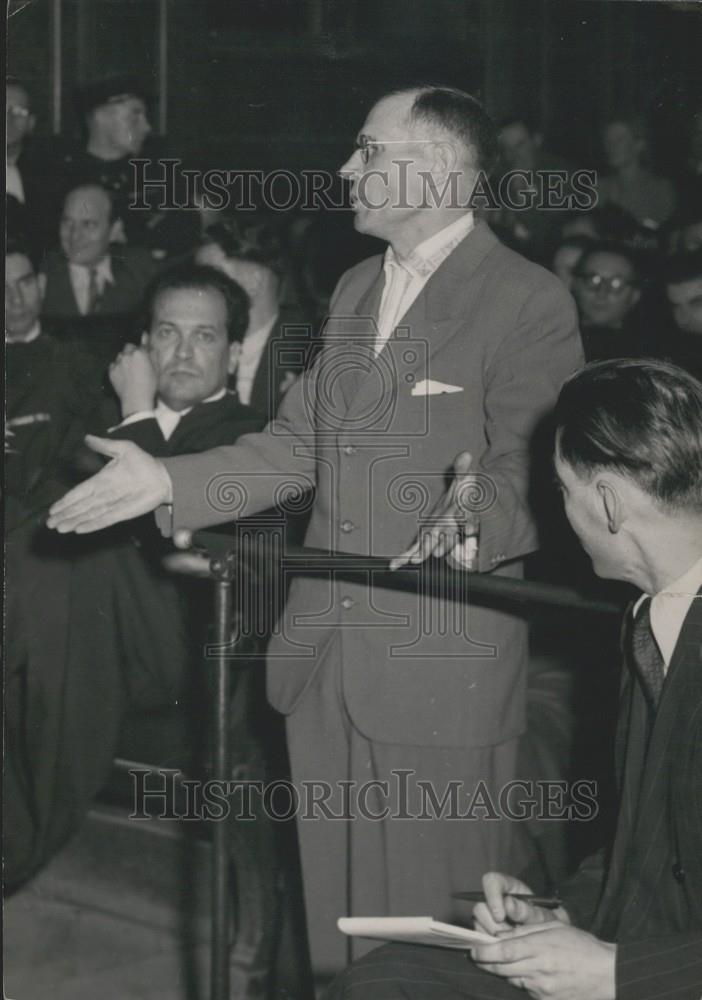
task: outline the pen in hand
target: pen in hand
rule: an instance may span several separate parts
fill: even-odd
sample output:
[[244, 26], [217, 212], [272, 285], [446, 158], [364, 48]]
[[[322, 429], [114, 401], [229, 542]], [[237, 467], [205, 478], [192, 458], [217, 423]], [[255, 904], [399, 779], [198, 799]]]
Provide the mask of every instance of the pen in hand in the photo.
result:
[[[505, 894], [515, 899], [548, 909], [557, 909], [563, 905], [561, 900], [556, 897], [548, 897], [529, 894], [525, 893], [514, 892]], [[486, 898], [484, 892], [477, 890], [452, 893], [452, 898], [475, 902], [485, 902]]]

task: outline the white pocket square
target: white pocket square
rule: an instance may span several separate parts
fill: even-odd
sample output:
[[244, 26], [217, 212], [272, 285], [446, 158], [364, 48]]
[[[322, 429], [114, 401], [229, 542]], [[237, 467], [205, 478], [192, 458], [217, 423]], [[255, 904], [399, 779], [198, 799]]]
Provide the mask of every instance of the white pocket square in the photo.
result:
[[414, 386], [411, 391], [411, 396], [425, 396], [439, 394], [447, 394], [460, 392], [464, 391], [463, 387], [440, 382], [430, 379], [423, 379]]

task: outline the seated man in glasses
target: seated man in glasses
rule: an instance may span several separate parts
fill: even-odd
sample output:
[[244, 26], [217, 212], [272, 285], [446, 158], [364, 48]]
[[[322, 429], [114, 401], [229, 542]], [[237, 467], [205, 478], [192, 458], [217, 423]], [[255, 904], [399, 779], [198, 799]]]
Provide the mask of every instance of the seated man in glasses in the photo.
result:
[[642, 292], [642, 278], [641, 267], [636, 253], [626, 246], [604, 242], [595, 244], [583, 253], [574, 272], [572, 290], [580, 312], [582, 342], [587, 361], [612, 359], [618, 357], [643, 356], [652, 352], [639, 327], [636, 319]]

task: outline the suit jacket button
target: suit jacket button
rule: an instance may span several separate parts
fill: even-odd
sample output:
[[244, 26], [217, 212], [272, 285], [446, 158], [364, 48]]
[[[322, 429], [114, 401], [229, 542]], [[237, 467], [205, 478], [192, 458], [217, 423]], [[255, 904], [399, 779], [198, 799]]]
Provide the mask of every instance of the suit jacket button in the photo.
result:
[[355, 605], [355, 601], [351, 598], [347, 596], [341, 600], [341, 605], [345, 610], [349, 610]]
[[680, 863], [677, 860], [672, 866], [672, 874], [676, 881], [680, 883], [684, 882], [685, 876], [685, 872]]
[[341, 523], [340, 527], [342, 532], [346, 533], [350, 533], [354, 530], [356, 526], [351, 520], [346, 520]]

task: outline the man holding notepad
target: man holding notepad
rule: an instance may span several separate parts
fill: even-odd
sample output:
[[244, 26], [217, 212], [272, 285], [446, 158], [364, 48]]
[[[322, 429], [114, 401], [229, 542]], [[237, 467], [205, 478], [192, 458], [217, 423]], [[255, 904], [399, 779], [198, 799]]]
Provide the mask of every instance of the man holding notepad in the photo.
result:
[[[699, 1000], [702, 993], [702, 515], [702, 384], [677, 367], [656, 362], [618, 360], [589, 365], [566, 383], [557, 404], [555, 466], [569, 520], [599, 576], [630, 581], [644, 591], [626, 615], [623, 632], [624, 665], [616, 749], [617, 774], [621, 800], [613, 845], [586, 860], [562, 888], [560, 900], [529, 901], [530, 888], [515, 877], [491, 871], [483, 877], [483, 900], [474, 907], [475, 930], [496, 937], [494, 942], [470, 942], [471, 961], [464, 951], [393, 944], [364, 957], [335, 982], [327, 999], [355, 996], [370, 1000], [518, 999], [524, 996], [576, 1000]], [[431, 550], [430, 532], [424, 549]]]

